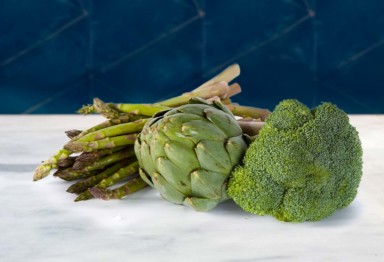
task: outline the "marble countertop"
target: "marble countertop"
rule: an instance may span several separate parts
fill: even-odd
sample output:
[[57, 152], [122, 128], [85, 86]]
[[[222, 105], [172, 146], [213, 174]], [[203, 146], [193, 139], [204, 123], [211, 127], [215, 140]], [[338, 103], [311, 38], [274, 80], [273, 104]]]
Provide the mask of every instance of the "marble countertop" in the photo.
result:
[[210, 212], [200, 213], [186, 207], [172, 204], [161, 199], [157, 192], [148, 188], [121, 200], [102, 201], [96, 200], [74, 203], [74, 195], [67, 193], [68, 182], [50, 176], [38, 182], [32, 182], [33, 171], [36, 165], [50, 156], [66, 142], [65, 130], [86, 128], [102, 121], [101, 116], [57, 115], [0, 115], [0, 261], [33, 261], [46, 262], [67, 261], [208, 261], [239, 262], [262, 261], [384, 261], [384, 115], [354, 115], [350, 117], [352, 124], [357, 127], [363, 144], [364, 156], [364, 173], [356, 199], [350, 206], [319, 222], [309, 222], [298, 224], [282, 222], [267, 216], [262, 217], [246, 213], [229, 200]]

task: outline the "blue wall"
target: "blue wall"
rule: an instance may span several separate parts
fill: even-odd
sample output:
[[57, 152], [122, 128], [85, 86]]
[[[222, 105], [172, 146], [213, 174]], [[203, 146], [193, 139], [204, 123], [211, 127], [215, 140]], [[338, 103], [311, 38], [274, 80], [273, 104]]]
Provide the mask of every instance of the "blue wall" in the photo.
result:
[[274, 105], [284, 98], [296, 98], [311, 106], [326, 101], [334, 102], [349, 113], [384, 113], [384, 1], [378, 0], [152, 0], [0, 0], [0, 113], [73, 113], [83, 104], [89, 103], [95, 95], [106, 101], [121, 102], [154, 102], [190, 90], [232, 63], [238, 62], [243, 70], [238, 80], [244, 91], [233, 100], [240, 103], [273, 109]]

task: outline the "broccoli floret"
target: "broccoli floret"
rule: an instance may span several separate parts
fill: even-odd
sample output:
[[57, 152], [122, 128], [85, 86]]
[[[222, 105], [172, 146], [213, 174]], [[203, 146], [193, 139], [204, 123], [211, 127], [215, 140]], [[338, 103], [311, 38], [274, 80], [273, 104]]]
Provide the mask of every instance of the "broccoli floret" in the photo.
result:
[[336, 106], [330, 103], [324, 103], [312, 110], [296, 100], [290, 99], [279, 103], [267, 119], [257, 138], [252, 143], [246, 153], [241, 165], [237, 166], [232, 173], [229, 180], [227, 192], [230, 197], [247, 212], [263, 215], [267, 214], [275, 217], [280, 220], [297, 222], [308, 221], [317, 221], [330, 215], [336, 210], [348, 206], [355, 198], [362, 174], [362, 148], [358, 133], [350, 124], [347, 114]]

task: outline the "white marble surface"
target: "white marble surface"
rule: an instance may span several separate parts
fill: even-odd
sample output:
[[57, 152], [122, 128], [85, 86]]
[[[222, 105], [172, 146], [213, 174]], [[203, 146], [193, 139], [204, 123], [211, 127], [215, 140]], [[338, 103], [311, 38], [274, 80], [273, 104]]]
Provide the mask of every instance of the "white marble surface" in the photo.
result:
[[351, 116], [351, 121], [360, 132], [364, 151], [364, 174], [357, 197], [351, 205], [320, 222], [296, 224], [281, 222], [271, 217], [262, 217], [245, 213], [230, 201], [220, 205], [210, 213], [199, 213], [185, 207], [172, 204], [161, 199], [154, 190], [146, 189], [121, 200], [106, 201], [96, 200], [77, 203], [72, 202], [74, 196], [66, 192], [68, 183], [51, 176], [39, 182], [31, 182], [34, 167], [53, 153], [67, 141], [63, 131], [70, 129], [89, 127], [103, 120], [100, 116], [56, 115], [46, 116], [0, 115], [0, 261], [83, 261], [239, 261], [243, 262], [258, 261], [384, 261], [384, 116]]

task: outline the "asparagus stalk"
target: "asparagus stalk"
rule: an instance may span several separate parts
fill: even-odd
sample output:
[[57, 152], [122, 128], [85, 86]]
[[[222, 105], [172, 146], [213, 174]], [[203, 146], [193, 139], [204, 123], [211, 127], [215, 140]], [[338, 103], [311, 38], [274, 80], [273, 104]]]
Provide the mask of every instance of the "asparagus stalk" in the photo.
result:
[[[228, 86], [228, 82], [222, 81], [210, 86], [204, 86], [200, 88], [194, 90], [190, 92], [185, 93], [180, 96], [176, 97], [156, 103], [154, 104], [157, 105], [172, 107], [176, 107], [187, 103], [192, 98], [197, 97], [207, 99], [217, 96], [221, 99], [225, 99], [235, 92]], [[233, 88], [238, 89], [238, 86], [232, 86]]]
[[96, 111], [101, 114], [108, 119], [115, 119], [119, 117], [120, 113], [120, 112], [116, 110], [101, 100], [97, 98], [96, 98], [93, 100], [94, 104], [93, 104]]
[[128, 123], [145, 118], [147, 118], [145, 116], [129, 114], [125, 114], [127, 115], [123, 115], [118, 118], [114, 119], [110, 119], [103, 122], [87, 130], [83, 131], [77, 136], [72, 138], [71, 141], [77, 140], [82, 137], [90, 133], [101, 130], [105, 128], [113, 126], [122, 124], [123, 123]]
[[[115, 184], [123, 179], [128, 177], [138, 172], [139, 168], [139, 165], [137, 161], [135, 161], [127, 166], [120, 169], [112, 175], [100, 181], [95, 187], [100, 188], [104, 188], [104, 189]], [[93, 198], [93, 196], [89, 188], [88, 190], [78, 195], [78, 196], [75, 200], [75, 202], [87, 200]]]
[[91, 142], [96, 140], [100, 140], [108, 137], [112, 137], [120, 135], [128, 134], [133, 133], [140, 132], [147, 121], [149, 119], [141, 119], [133, 122], [125, 123], [112, 126], [104, 128], [103, 129], [88, 133], [88, 134], [84, 135], [76, 140], [78, 142]]
[[269, 110], [265, 109], [258, 108], [246, 106], [243, 106], [235, 104], [229, 104], [225, 106], [236, 116], [238, 116], [248, 118], [259, 119], [263, 121], [264, 121], [271, 112]]
[[75, 130], [71, 130], [65, 131], [65, 133], [67, 136], [67, 137], [71, 139], [81, 134], [83, 132], [80, 130], [73, 129]]
[[94, 162], [93, 162], [79, 170], [80, 171], [88, 171], [99, 170], [104, 168], [109, 165], [113, 164], [122, 160], [128, 158], [135, 156], [134, 150], [131, 146], [130, 148], [124, 149], [106, 156]]
[[120, 199], [126, 196], [144, 188], [149, 185], [140, 178], [141, 177], [135, 177], [137, 178], [130, 179], [128, 182], [121, 186], [117, 188], [111, 190], [109, 189], [105, 189], [97, 187], [90, 188], [89, 190], [92, 195], [96, 198], [105, 200], [116, 199]]
[[137, 135], [138, 134], [127, 134], [129, 135], [124, 135], [112, 137], [107, 137], [103, 139], [93, 141], [85, 142], [71, 141], [64, 146], [65, 148], [74, 152], [90, 152], [101, 149], [108, 149], [120, 146], [133, 145], [136, 139]]
[[[226, 99], [240, 92], [241, 91], [240, 86], [236, 83], [230, 86], [227, 85], [230, 82], [240, 74], [240, 68], [238, 64], [235, 64], [230, 66], [214, 77], [190, 92], [188, 92], [176, 97], [152, 104], [127, 104], [123, 103], [115, 104], [111, 103], [107, 104], [101, 102], [101, 100], [96, 98], [93, 105], [83, 106], [78, 112], [85, 114], [97, 112], [105, 115], [105, 112], [109, 112], [106, 118], [113, 118], [117, 116], [117, 112], [126, 113], [139, 114], [147, 116], [151, 116], [156, 113], [168, 109], [168, 107], [176, 107], [188, 103], [189, 100], [194, 97], [198, 97], [206, 99], [216, 96], [220, 97], [222, 99]], [[111, 113], [114, 116], [110, 116]]]
[[49, 174], [51, 170], [57, 167], [57, 162], [67, 158], [73, 153], [71, 150], [67, 149], [60, 149], [60, 150], [56, 152], [56, 154], [51, 157], [38, 166], [37, 167], [34, 172], [33, 181], [36, 181], [41, 179], [45, 177]]
[[253, 137], [259, 134], [259, 132], [265, 123], [266, 122], [258, 121], [257, 121], [253, 119], [239, 119], [241, 120], [237, 120], [237, 122], [241, 128], [243, 133], [248, 135], [251, 137]]
[[230, 82], [238, 76], [240, 75], [240, 67], [238, 64], [234, 64], [232, 65], [231, 65], [225, 69], [217, 75], [211, 79], [201, 85], [194, 90], [196, 90], [203, 89], [207, 87], [215, 84], [219, 82], [224, 81], [228, 83]]
[[76, 161], [74, 162], [73, 167], [75, 169], [81, 169], [89, 165], [93, 162], [95, 162], [102, 157], [113, 153], [121, 150], [126, 147], [123, 146], [119, 146], [121, 147], [117, 147], [108, 149], [102, 149], [91, 152], [85, 152], [81, 153], [77, 158], [76, 156]]
[[56, 171], [53, 175], [53, 176], [58, 177], [62, 179], [67, 181], [71, 181], [79, 179], [87, 178], [95, 175], [97, 172], [93, 171], [95, 170], [90, 171], [80, 170], [76, 170], [71, 167], [67, 167], [67, 168], [60, 169]]
[[100, 182], [102, 180], [112, 175], [120, 169], [128, 165], [134, 158], [130, 158], [132, 159], [125, 159], [121, 161], [114, 163], [116, 164], [111, 165], [101, 172], [96, 175], [90, 177], [80, 181], [70, 186], [67, 190], [68, 191], [66, 192], [79, 194], [83, 192], [89, 188], [94, 186]]
[[152, 116], [156, 113], [169, 109], [169, 107], [159, 105], [147, 104], [128, 104], [121, 103], [117, 104], [113, 104], [112, 106], [121, 112], [125, 113], [140, 114], [138, 115]]
[[64, 168], [73, 166], [76, 161], [77, 158], [75, 157], [67, 157], [67, 158], [59, 160], [58, 159], [57, 166], [59, 168]]

